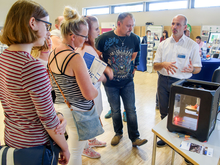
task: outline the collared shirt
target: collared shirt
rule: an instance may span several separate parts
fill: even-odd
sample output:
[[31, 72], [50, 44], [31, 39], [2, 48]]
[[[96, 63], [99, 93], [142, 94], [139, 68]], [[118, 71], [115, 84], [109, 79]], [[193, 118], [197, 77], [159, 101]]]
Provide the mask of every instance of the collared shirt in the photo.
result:
[[197, 43], [188, 37], [187, 38], [184, 34], [179, 40], [177, 43], [172, 36], [167, 39], [159, 44], [157, 51], [155, 56], [154, 63], [169, 62], [176, 62], [176, 64], [175, 64], [178, 68], [177, 70], [176, 68], [176, 73], [172, 74], [170, 72], [169, 76], [167, 72], [164, 68], [159, 71], [159, 73], [165, 76], [168, 76], [180, 79], [187, 79], [191, 77], [193, 73], [184, 73], [180, 71], [182, 71], [184, 67], [188, 67], [190, 58], [194, 67], [202, 67], [200, 55], [199, 57], [199, 47]]

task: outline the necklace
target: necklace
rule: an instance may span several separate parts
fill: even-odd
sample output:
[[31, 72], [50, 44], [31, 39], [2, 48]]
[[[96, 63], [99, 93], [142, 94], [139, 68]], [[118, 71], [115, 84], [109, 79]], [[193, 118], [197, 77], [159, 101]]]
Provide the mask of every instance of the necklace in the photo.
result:
[[51, 51], [49, 50], [47, 51], [41, 51], [41, 53], [49, 53]]
[[125, 37], [123, 41], [122, 41], [118, 35], [117, 34], [115, 30], [116, 37], [117, 36], [118, 37], [122, 44], [122, 48], [124, 46], [124, 42], [126, 39], [126, 35]]
[[74, 49], [71, 45], [64, 43], [62, 43], [69, 47], [74, 51]]

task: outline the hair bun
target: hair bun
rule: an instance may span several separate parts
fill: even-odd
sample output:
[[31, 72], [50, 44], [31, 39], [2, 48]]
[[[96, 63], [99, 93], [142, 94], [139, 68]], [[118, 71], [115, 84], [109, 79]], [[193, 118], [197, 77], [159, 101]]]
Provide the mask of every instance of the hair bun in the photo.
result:
[[64, 11], [63, 15], [65, 20], [67, 21], [72, 19], [75, 20], [79, 20], [80, 18], [80, 16], [76, 9], [72, 9], [71, 7], [67, 6], [66, 6], [64, 10]]

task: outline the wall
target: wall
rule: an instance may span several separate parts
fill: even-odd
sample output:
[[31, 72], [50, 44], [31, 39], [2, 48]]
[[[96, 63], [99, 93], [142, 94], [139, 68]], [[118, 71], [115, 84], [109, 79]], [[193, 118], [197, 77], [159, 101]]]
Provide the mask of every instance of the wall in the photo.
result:
[[[220, 15], [220, 7], [216, 7], [214, 8], [206, 8], [194, 9], [176, 10], [162, 11], [144, 12], [139, 12], [133, 13], [136, 22], [135, 26], [144, 26], [146, 22], [154, 22], [154, 25], [158, 25], [169, 26], [171, 25], [171, 21], [174, 16], [178, 14], [184, 14], [188, 19], [188, 23], [192, 26], [211, 25], [220, 25], [220, 17], [217, 16]], [[117, 14], [113, 14], [109, 15], [103, 15], [97, 16], [100, 22], [104, 22], [109, 21], [109, 22], [116, 21], [117, 17]]]
[[[190, 26], [194, 26], [209, 25], [220, 25], [220, 17], [218, 17], [220, 14], [220, 7], [214, 7], [212, 8], [207, 8], [191, 9], [177, 10], [161, 11], [143, 12], [139, 12], [133, 13], [136, 20], [136, 26], [144, 26], [146, 22], [154, 22], [155, 25], [159, 25], [170, 26], [172, 18], [176, 15], [179, 14], [184, 14], [188, 18]], [[97, 0], [92, 1], [84, 0], [80, 0], [77, 4], [78, 8], [98, 6], [111, 5], [127, 3], [132, 2], [140, 2], [140, 0], [107, 0], [109, 1]], [[96, 17], [98, 17], [100, 22], [104, 22], [109, 21], [109, 22], [116, 21], [117, 17], [117, 14], [112, 14], [110, 15], [101, 15]], [[148, 1], [154, 1], [152, 0], [145, 0]], [[157, 1], [159, 0], [154, 0]]]
[[[188, 18], [188, 22], [191, 26], [212, 25], [220, 25], [220, 7], [214, 7], [212, 8], [187, 9], [181, 10], [158, 11], [146, 12], [139, 12], [133, 13], [136, 21], [136, 26], [144, 26], [146, 22], [154, 22], [154, 25], [170, 26], [173, 17], [178, 14], [184, 14]], [[113, 0], [109, 1], [97, 0], [92, 1], [84, 0], [34, 0], [41, 4], [49, 12], [51, 21], [54, 25], [54, 21], [57, 16], [62, 15], [64, 8], [67, 5], [77, 8], [80, 13], [82, 13], [82, 8], [85, 7], [100, 6], [117, 4], [133, 2], [141, 2], [137, 0]], [[0, 26], [3, 26], [5, 19], [7, 13], [11, 6], [16, 0], [1, 0], [0, 11]], [[97, 16], [100, 22], [116, 22], [117, 16], [119, 14], [111, 14], [109, 15], [101, 15]]]
[[[62, 8], [62, 5], [60, 5], [54, 0], [36, 0], [34, 1], [40, 4], [48, 11], [50, 18], [50, 22], [52, 22], [54, 28], [54, 21], [57, 16], [62, 15], [62, 11], [58, 12], [54, 9], [56, 9], [56, 6], [61, 6]], [[9, 10], [16, 0], [0, 0], [1, 1], [0, 4], [0, 26], [3, 26], [5, 21], [5, 19]], [[63, 7], [64, 9], [64, 4]]]

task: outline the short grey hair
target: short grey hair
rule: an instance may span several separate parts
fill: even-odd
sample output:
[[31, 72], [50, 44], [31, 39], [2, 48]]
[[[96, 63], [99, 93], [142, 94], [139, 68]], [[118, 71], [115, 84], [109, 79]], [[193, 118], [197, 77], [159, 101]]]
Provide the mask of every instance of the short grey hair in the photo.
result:
[[118, 15], [117, 22], [120, 21], [121, 22], [128, 16], [130, 16], [134, 21], [134, 18], [132, 14], [127, 12], [123, 12], [125, 13], [121, 13]]
[[186, 16], [182, 14], [179, 14], [177, 15], [173, 18], [180, 16], [184, 17], [185, 19], [185, 24], [183, 25], [187, 25], [188, 21]]

